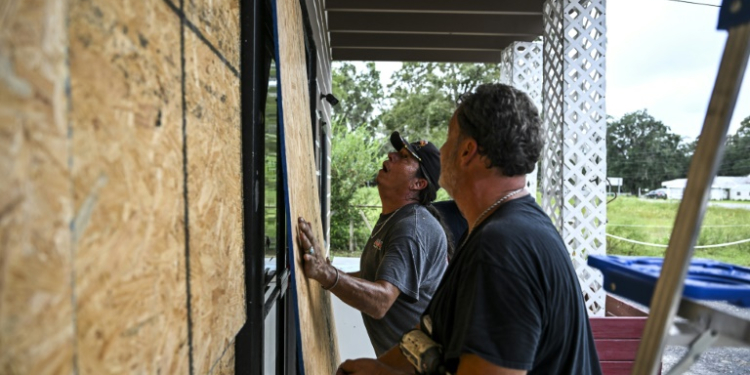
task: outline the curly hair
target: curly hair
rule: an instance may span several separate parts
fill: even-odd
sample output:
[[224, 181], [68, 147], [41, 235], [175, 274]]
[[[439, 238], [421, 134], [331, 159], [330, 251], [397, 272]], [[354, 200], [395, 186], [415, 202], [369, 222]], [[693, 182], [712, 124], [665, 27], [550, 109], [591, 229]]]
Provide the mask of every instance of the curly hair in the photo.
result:
[[485, 84], [480, 86], [472, 93], [463, 94], [459, 99], [460, 100], [456, 115], [462, 135], [468, 135], [477, 141], [479, 154], [488, 158], [489, 163], [486, 168], [498, 167], [506, 177], [527, 174], [533, 171], [536, 163], [539, 160], [544, 143], [544, 135], [538, 110], [527, 94], [511, 86], [502, 84]]

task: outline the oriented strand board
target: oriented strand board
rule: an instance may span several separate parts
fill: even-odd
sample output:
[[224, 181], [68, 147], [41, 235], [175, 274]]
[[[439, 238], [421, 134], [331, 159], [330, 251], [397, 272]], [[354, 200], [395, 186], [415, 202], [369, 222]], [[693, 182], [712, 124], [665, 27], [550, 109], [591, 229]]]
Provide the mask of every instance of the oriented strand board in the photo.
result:
[[210, 375], [235, 375], [235, 344], [231, 343], [221, 357], [219, 361], [215, 364], [213, 369], [210, 373]]
[[69, 22], [71, 84], [72, 165], [75, 220], [73, 228], [75, 257], [78, 367], [80, 375], [135, 374], [189, 374], [185, 249], [180, 43], [180, 20], [163, 0], [78, 0], [71, 2]]
[[185, 42], [186, 71], [188, 192], [190, 239], [190, 274], [194, 364], [195, 374], [207, 374], [244, 324], [245, 318], [242, 207], [241, 145], [239, 95], [239, 80], [217, 57], [210, 49], [191, 32], [187, 32]]
[[305, 373], [309, 375], [334, 373], [339, 363], [339, 358], [335, 327], [332, 316], [332, 306], [329, 294], [323, 290], [317, 282], [306, 280], [301, 267], [302, 259], [297, 247], [296, 233], [298, 232], [297, 218], [301, 216], [311, 223], [320, 243], [323, 239], [314, 155], [306, 70], [303, 22], [299, 0], [276, 0], [276, 12], [280, 77], [280, 87], [282, 103], [284, 141], [285, 179], [288, 189], [286, 193], [289, 204], [290, 230], [294, 238], [292, 245], [298, 307], [299, 325]]
[[73, 321], [71, 295], [71, 243], [69, 225], [72, 215], [67, 117], [68, 101], [65, 91], [67, 77], [65, 16], [67, 0], [6, 0], [0, 2], [0, 373], [6, 375], [26, 374], [45, 375], [67, 375], [73, 372]]
[[239, 0], [191, 0], [185, 2], [185, 11], [187, 18], [198, 30], [218, 51], [235, 69], [239, 69], [240, 30], [239, 25]]

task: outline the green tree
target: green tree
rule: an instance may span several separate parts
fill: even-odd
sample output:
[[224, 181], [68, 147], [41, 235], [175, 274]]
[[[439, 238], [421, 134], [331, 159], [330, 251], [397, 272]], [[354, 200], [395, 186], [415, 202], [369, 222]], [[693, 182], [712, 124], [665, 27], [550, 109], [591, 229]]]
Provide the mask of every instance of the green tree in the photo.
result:
[[618, 120], [609, 119], [608, 123], [607, 144], [607, 172], [609, 176], [623, 177], [623, 191], [637, 192], [638, 188], [645, 188], [649, 189], [659, 187], [662, 181], [678, 178], [685, 177], [687, 169], [689, 147], [683, 143], [681, 137], [672, 133], [670, 128], [650, 115], [644, 110], [628, 113]]
[[367, 62], [364, 72], [358, 71], [355, 65], [348, 63], [336, 64], [332, 72], [332, 81], [333, 93], [340, 102], [338, 106], [333, 107], [333, 122], [346, 125], [348, 129], [353, 130], [363, 126], [367, 129], [368, 136], [372, 137], [376, 133], [379, 123], [377, 114], [383, 100], [383, 89], [380, 79], [380, 73], [373, 62]]
[[[368, 134], [367, 129], [360, 127], [350, 131], [344, 123], [332, 122], [331, 202], [331, 248], [339, 250], [348, 248], [350, 220], [354, 220], [357, 224], [362, 221], [358, 210], [351, 205], [356, 204], [353, 200], [358, 189], [365, 186], [367, 182], [372, 180], [380, 166], [379, 162], [380, 156], [379, 152], [380, 146]], [[368, 235], [361, 233], [357, 234], [361, 237]], [[364, 243], [360, 237], [357, 243]]]
[[390, 93], [388, 98], [389, 110], [385, 110], [382, 119], [386, 135], [395, 130], [404, 132], [410, 139], [424, 138], [440, 144], [445, 140], [447, 133], [447, 125], [456, 106], [456, 101], [461, 94], [471, 91], [482, 83], [498, 82], [500, 77], [500, 66], [495, 64], [461, 63], [421, 63], [407, 62], [393, 75], [393, 82], [389, 85]]
[[725, 148], [724, 156], [718, 172], [719, 176], [745, 176], [750, 175], [750, 115], [741, 122], [740, 129], [733, 135], [728, 136]]

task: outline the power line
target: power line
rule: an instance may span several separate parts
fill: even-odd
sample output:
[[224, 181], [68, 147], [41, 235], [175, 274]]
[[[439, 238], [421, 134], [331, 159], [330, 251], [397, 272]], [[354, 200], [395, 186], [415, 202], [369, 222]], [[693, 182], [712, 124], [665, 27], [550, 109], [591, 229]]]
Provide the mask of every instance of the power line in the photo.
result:
[[[661, 229], [665, 228], [672, 229], [674, 225], [640, 225], [618, 224], [612, 224], [608, 223], [607, 226], [610, 227], [627, 227], [648, 228], [652, 228]], [[702, 225], [702, 228], [720, 228], [741, 227], [750, 227], [750, 225]]]
[[[609, 234], [610, 233], [606, 233], [606, 236], [620, 240], [626, 242], [647, 246], [663, 248], [667, 248], [668, 245], [657, 244], [638, 241]], [[735, 245], [750, 242], [750, 239], [745, 239], [741, 240], [728, 243], [716, 244], [712, 245], [694, 246], [695, 249], [703, 249], [723, 247]]]
[[667, 0], [670, 1], [689, 4], [694, 5], [698, 5], [714, 7], [720, 8], [721, 7], [720, 5], [712, 4], [697, 2], [690, 1], [684, 0]]

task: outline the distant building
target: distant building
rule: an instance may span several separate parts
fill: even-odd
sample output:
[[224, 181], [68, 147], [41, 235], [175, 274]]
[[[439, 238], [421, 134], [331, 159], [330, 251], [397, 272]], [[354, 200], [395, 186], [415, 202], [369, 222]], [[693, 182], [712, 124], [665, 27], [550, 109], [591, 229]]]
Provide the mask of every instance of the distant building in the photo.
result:
[[[750, 175], [742, 177], [728, 177], [716, 176], [711, 187], [710, 200], [750, 200]], [[677, 179], [663, 182], [660, 185], [667, 190], [667, 199], [682, 199], [686, 185], [688, 179]]]
[[750, 200], [750, 184], [743, 184], [741, 185], [737, 185], [731, 188], [730, 189], [730, 200]]

